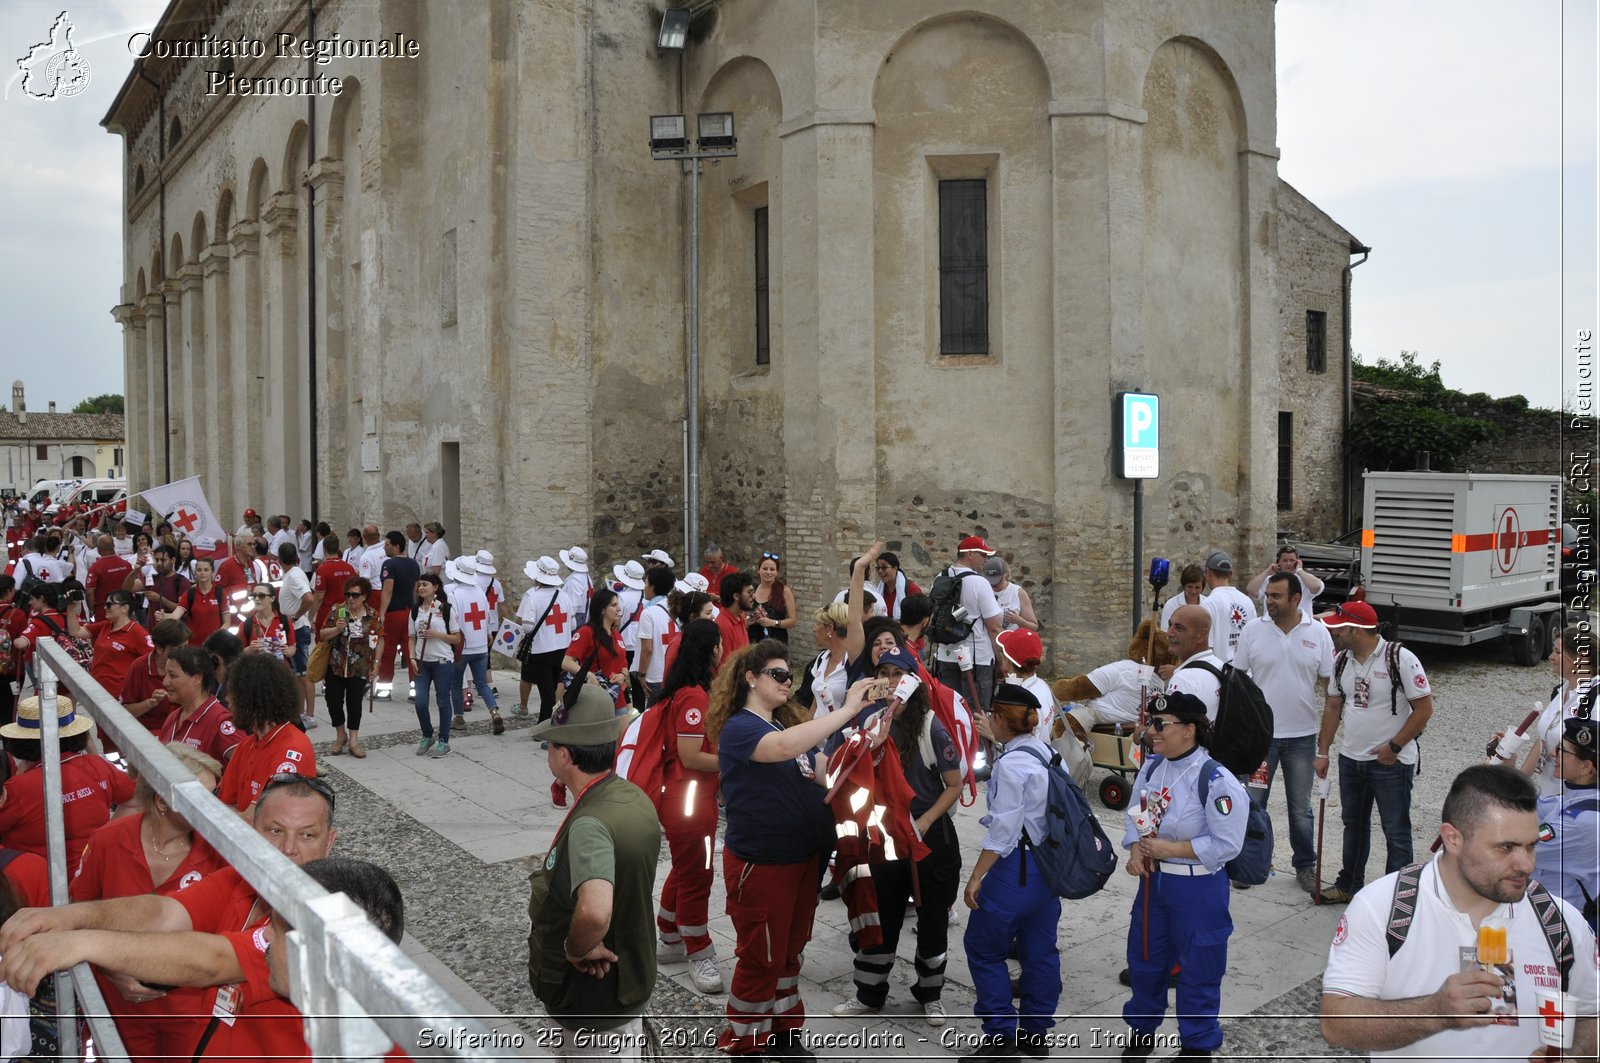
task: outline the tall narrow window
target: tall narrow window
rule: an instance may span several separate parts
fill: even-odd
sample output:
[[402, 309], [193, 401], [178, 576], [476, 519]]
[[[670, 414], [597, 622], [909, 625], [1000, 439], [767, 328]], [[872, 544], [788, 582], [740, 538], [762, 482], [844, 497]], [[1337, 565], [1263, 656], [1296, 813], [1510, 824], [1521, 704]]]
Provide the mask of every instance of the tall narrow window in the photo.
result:
[[770, 365], [769, 245], [769, 217], [768, 208], [764, 206], [754, 209], [754, 282], [755, 358], [756, 366]]
[[85, 459], [80, 456], [72, 457], [71, 464], [71, 476], [76, 477], [83, 477], [85, 474]]
[[1326, 372], [1326, 313], [1322, 311], [1308, 310], [1306, 314], [1306, 367], [1308, 372], [1321, 373]]
[[123, 452], [122, 448], [114, 448], [114, 465], [120, 468], [123, 464]]
[[939, 181], [939, 271], [940, 353], [944, 355], [984, 354], [989, 352], [987, 234], [987, 181], [982, 178]]
[[48, 460], [48, 445], [36, 445], [36, 459], [41, 461]]
[[1293, 413], [1281, 410], [1278, 416], [1278, 465], [1277, 510], [1290, 510], [1293, 505]]

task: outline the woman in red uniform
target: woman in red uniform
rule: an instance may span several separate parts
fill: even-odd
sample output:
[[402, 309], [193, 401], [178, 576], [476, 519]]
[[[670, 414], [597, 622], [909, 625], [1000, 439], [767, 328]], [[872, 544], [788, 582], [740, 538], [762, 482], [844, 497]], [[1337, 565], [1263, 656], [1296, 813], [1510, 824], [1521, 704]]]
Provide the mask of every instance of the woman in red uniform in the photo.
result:
[[251, 818], [253, 807], [266, 783], [277, 774], [316, 775], [315, 760], [311, 741], [299, 726], [300, 689], [298, 681], [286, 663], [266, 654], [245, 654], [230, 669], [233, 723], [243, 735], [222, 775], [218, 798]]
[[133, 664], [154, 649], [150, 635], [133, 617], [133, 595], [130, 591], [116, 590], [107, 595], [104, 608], [106, 618], [86, 625], [95, 646], [88, 672], [107, 692], [121, 692], [128, 671]]
[[54, 584], [37, 582], [33, 584], [29, 601], [29, 622], [12, 644], [20, 660], [19, 673], [34, 674], [33, 659], [35, 646], [38, 641], [66, 633], [74, 637], [87, 637], [87, 632], [78, 622], [76, 611], [62, 600], [59, 587]]
[[715, 874], [712, 858], [717, 821], [718, 763], [714, 745], [705, 739], [705, 722], [709, 704], [709, 688], [721, 655], [721, 631], [711, 620], [695, 620], [683, 631], [673, 667], [666, 673], [659, 701], [651, 711], [666, 713], [667, 740], [663, 768], [665, 787], [659, 806], [663, 831], [672, 856], [672, 865], [661, 891], [657, 919], [661, 942], [657, 959], [664, 962], [688, 961], [693, 984], [704, 993], [720, 993], [724, 989], [708, 927], [708, 902]]
[[[141, 779], [137, 784], [137, 798], [146, 811], [140, 816], [121, 816], [95, 831], [84, 851], [79, 872], [70, 882], [70, 900], [77, 902], [150, 894], [169, 897], [227, 865], [223, 858]], [[194, 1048], [194, 1016], [203, 1006], [205, 990], [176, 988], [140, 1004], [125, 998], [118, 988], [129, 983], [122, 977], [97, 972], [97, 979], [133, 1063], [187, 1057]], [[176, 742], [167, 747], [204, 787], [214, 789], [222, 772], [221, 765], [205, 754]]]
[[716, 744], [727, 819], [723, 859], [728, 911], [737, 934], [736, 957], [727, 1006], [728, 1027], [719, 1034], [719, 1049], [735, 1055], [801, 1056], [805, 1013], [798, 982], [804, 944], [810, 939], [824, 859], [834, 843], [835, 821], [824, 800], [825, 765], [818, 766], [813, 749], [853, 720], [874, 680], [864, 679], [850, 687], [843, 706], [816, 719], [789, 698], [793, 678], [785, 644], [767, 639], [730, 657], [719, 670], [712, 692], [705, 738]]
[[589, 605], [588, 619], [575, 633], [560, 666], [567, 673], [576, 674], [588, 668], [588, 681], [599, 684], [602, 677], [617, 687], [611, 695], [619, 709], [627, 707], [628, 669], [626, 653], [618, 633], [621, 623], [621, 604], [617, 594], [609, 589], [597, 589]]
[[[229, 710], [218, 702], [214, 695], [216, 680], [210, 656], [200, 648], [184, 645], [171, 649], [167, 658], [164, 687], [175, 709], [167, 716], [158, 737], [164, 743], [177, 741], [201, 750], [225, 765], [241, 740]], [[236, 686], [234, 696], [239, 697]]]
[[[103, 757], [86, 752], [92, 723], [88, 717], [76, 713], [71, 698], [57, 695], [57, 712], [63, 794], [80, 795], [63, 806], [68, 875], [76, 874], [81, 854], [91, 834], [109, 821], [114, 806], [128, 802], [134, 795], [134, 780]], [[0, 794], [0, 846], [47, 857], [43, 771], [40, 732], [40, 699], [34, 695], [19, 703], [15, 721], [0, 727], [5, 752], [19, 762], [19, 771], [8, 780]]]

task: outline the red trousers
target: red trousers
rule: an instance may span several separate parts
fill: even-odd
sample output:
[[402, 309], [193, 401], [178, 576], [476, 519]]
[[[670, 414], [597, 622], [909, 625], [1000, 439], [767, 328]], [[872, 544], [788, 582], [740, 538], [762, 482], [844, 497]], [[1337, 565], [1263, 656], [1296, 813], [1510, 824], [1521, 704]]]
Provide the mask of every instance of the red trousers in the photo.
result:
[[657, 915], [658, 930], [663, 942], [670, 945], [681, 940], [689, 957], [714, 956], [708, 925], [709, 896], [714, 879], [713, 851], [717, 818], [717, 776], [711, 773], [694, 773], [698, 777], [668, 780], [660, 803], [660, 818], [673, 863], [661, 891]]
[[409, 623], [410, 617], [409, 609], [390, 610], [384, 614], [378, 665], [378, 682], [391, 683], [395, 673], [395, 651], [398, 647], [404, 655], [408, 678], [415, 678], [415, 668], [410, 651]]
[[726, 1010], [729, 1026], [719, 1034], [718, 1049], [733, 1055], [759, 1055], [775, 1033], [802, 1028], [806, 1014], [799, 992], [798, 979], [804, 947], [811, 935], [822, 869], [822, 857], [795, 864], [769, 865], [747, 864], [728, 849], [723, 850], [727, 908], [737, 934], [736, 959]]

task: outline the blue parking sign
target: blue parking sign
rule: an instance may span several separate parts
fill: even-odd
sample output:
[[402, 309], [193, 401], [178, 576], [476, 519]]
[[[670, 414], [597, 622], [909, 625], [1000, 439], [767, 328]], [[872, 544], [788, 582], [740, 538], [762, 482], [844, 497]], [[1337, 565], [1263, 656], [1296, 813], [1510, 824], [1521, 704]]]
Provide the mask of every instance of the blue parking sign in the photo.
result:
[[1132, 479], [1156, 478], [1159, 474], [1159, 397], [1155, 394], [1124, 392], [1119, 394], [1120, 477]]

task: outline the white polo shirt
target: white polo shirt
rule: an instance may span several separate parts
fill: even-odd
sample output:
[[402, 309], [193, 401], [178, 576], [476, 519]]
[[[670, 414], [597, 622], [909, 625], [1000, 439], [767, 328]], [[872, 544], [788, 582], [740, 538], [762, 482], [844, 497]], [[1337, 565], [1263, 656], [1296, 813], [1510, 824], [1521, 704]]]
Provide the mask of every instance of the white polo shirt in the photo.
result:
[[[1411, 700], [1431, 695], [1431, 688], [1419, 661], [1409, 649], [1400, 646], [1398, 657], [1400, 686], [1393, 701], [1395, 710], [1391, 714], [1391, 678], [1388, 672], [1388, 642], [1380, 637], [1375, 648], [1363, 664], [1351, 653], [1342, 674], [1329, 681], [1329, 695], [1345, 700], [1343, 716], [1344, 736], [1339, 755], [1363, 761], [1376, 759], [1374, 749], [1392, 740], [1411, 713]], [[1404, 745], [1397, 757], [1404, 764], [1415, 764], [1419, 755], [1414, 739]]]
[[[1380, 1000], [1406, 999], [1435, 993], [1447, 977], [1462, 971], [1462, 949], [1477, 950], [1477, 929], [1467, 915], [1456, 908], [1440, 881], [1438, 857], [1422, 871], [1413, 919], [1406, 941], [1390, 958], [1386, 933], [1398, 873], [1389, 874], [1359, 890], [1341, 918], [1331, 944], [1322, 986], [1324, 993]], [[1517, 1025], [1492, 1025], [1439, 1032], [1396, 1050], [1370, 1052], [1372, 1059], [1431, 1057], [1441, 1059], [1527, 1059], [1540, 1045], [1535, 1013], [1535, 993], [1537, 989], [1560, 990], [1559, 970], [1531, 903], [1525, 898], [1514, 905], [1501, 904], [1484, 920], [1491, 926], [1506, 926], [1509, 959], [1514, 970], [1518, 1017]], [[1568, 1004], [1574, 1015], [1595, 1016], [1597, 987], [1595, 939], [1579, 913], [1557, 897], [1572, 939], [1575, 959], [1570, 974]]]
[[1220, 672], [1224, 664], [1208, 649], [1189, 657], [1177, 667], [1167, 684], [1167, 693], [1186, 693], [1200, 698], [1205, 705], [1208, 720], [1215, 722], [1220, 702], [1221, 680], [1203, 667], [1184, 667], [1197, 662], [1207, 663]]
[[666, 607], [666, 597], [646, 604], [636, 625], [638, 640], [650, 640], [652, 647], [652, 655], [643, 681], [658, 684], [663, 683], [666, 658], [665, 637], [675, 630], [676, 626]]
[[1317, 734], [1320, 727], [1322, 705], [1316, 700], [1315, 687], [1317, 678], [1332, 678], [1333, 647], [1328, 628], [1319, 621], [1302, 618], [1287, 634], [1270, 617], [1264, 616], [1244, 626], [1232, 663], [1235, 668], [1246, 670], [1261, 690], [1274, 714], [1274, 739], [1285, 739]]
[[[1088, 673], [1087, 678], [1102, 695], [1088, 700], [1087, 706], [1093, 709], [1099, 723], [1137, 723], [1142, 702], [1141, 665], [1135, 661], [1125, 658], [1099, 667]], [[1158, 678], [1151, 680], [1148, 689], [1151, 694], [1158, 693], [1163, 689]]]
[[994, 648], [985, 623], [987, 619], [1001, 617], [1001, 609], [992, 587], [985, 576], [963, 566], [952, 566], [948, 571], [974, 573], [961, 579], [961, 603], [972, 623], [971, 633], [963, 642], [936, 646], [937, 661], [953, 663], [957, 661], [959, 651], [965, 646], [973, 664], [978, 666], [992, 665], [994, 660]]

